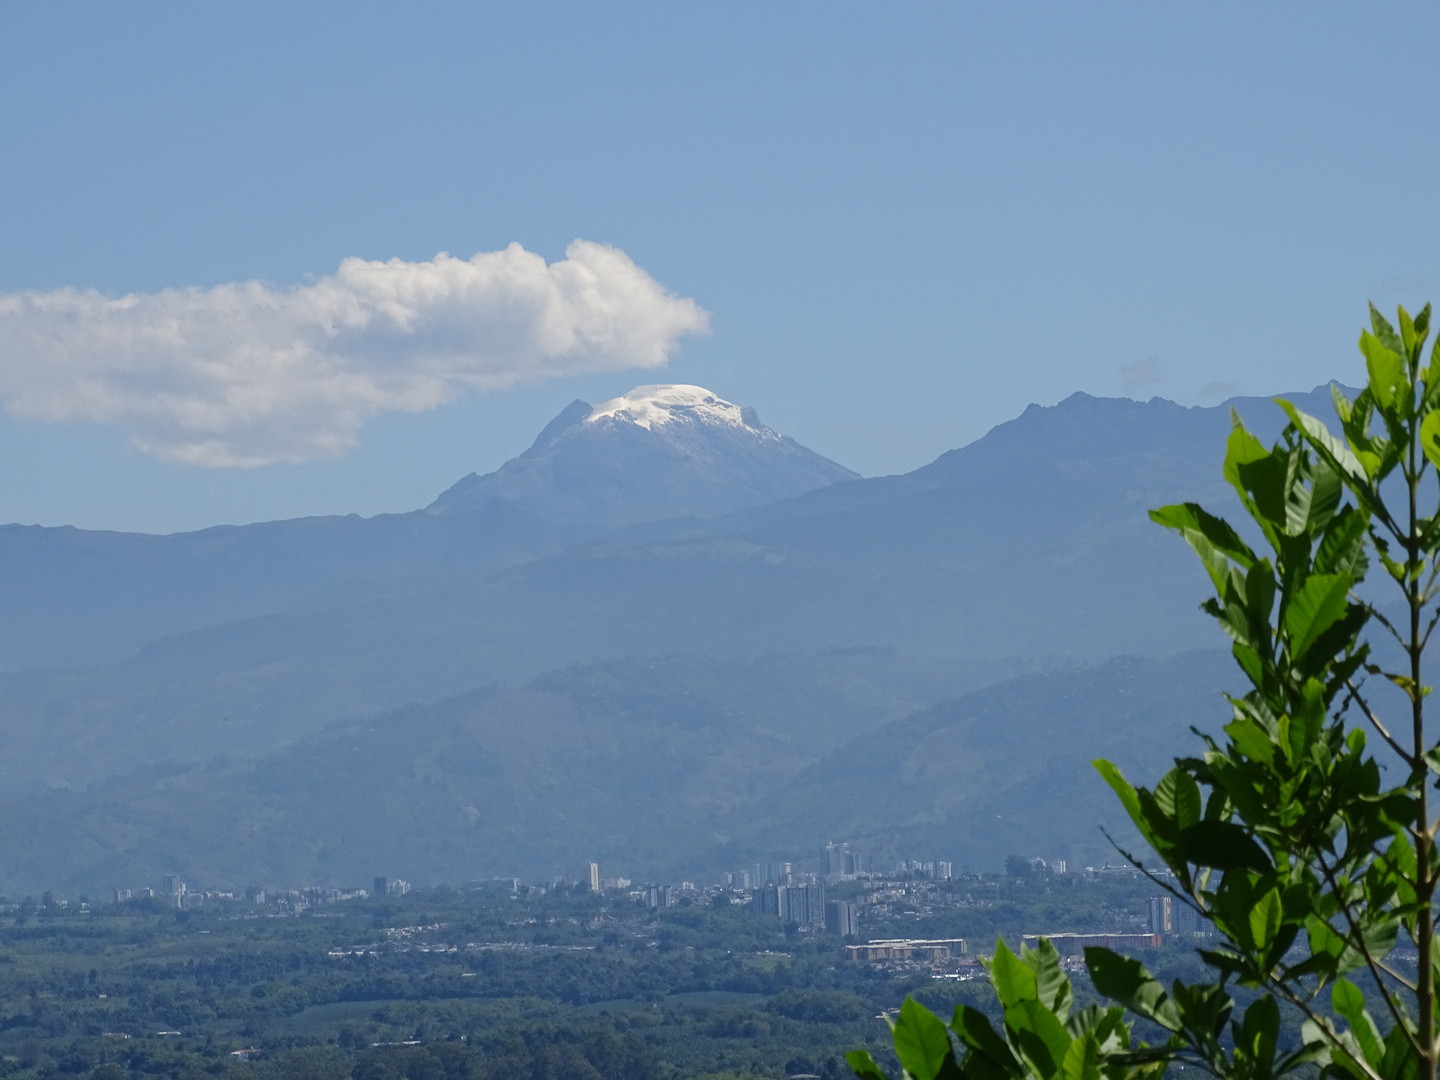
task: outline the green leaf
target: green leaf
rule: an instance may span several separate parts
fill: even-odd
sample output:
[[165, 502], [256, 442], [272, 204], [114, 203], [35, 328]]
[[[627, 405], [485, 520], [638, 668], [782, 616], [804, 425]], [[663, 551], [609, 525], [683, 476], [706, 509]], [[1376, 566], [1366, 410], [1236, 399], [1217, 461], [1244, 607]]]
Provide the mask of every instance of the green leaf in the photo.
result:
[[1347, 573], [1357, 582], [1363, 578], [1368, 562], [1365, 552], [1364, 537], [1369, 518], [1367, 514], [1353, 507], [1345, 507], [1335, 517], [1325, 532], [1314, 558], [1314, 572], [1319, 573]]
[[1385, 1077], [1400, 1077], [1404, 1080], [1419, 1080], [1419, 1068], [1403, 1025], [1392, 1025], [1384, 1040], [1385, 1052], [1377, 1070]]
[[1236, 462], [1236, 474], [1254, 502], [1254, 506], [1267, 522], [1282, 529], [1286, 528], [1288, 519], [1287, 500], [1290, 475], [1289, 454], [1276, 451], [1249, 462]]
[[952, 1022], [952, 1029], [961, 1042], [973, 1053], [985, 1059], [1004, 1075], [1017, 1077], [1023, 1075], [1023, 1068], [1015, 1058], [1009, 1046], [1002, 1037], [995, 1032], [988, 1017], [977, 1009], [962, 1004], [956, 1006]]
[[1403, 306], [1398, 306], [1397, 312], [1400, 324], [1402, 350], [1402, 357], [1407, 360], [1416, 353], [1416, 332], [1414, 323], [1408, 313]]
[[1087, 1033], [1074, 1040], [1066, 1052], [1062, 1064], [1062, 1072], [1063, 1080], [1102, 1080], [1100, 1047], [1094, 1035]]
[[1257, 951], [1264, 955], [1278, 935], [1282, 920], [1283, 912], [1281, 898], [1278, 890], [1272, 889], [1263, 896], [1251, 910], [1249, 916], [1249, 927]]
[[1259, 844], [1238, 823], [1218, 821], [1202, 821], [1182, 831], [1179, 840], [1180, 851], [1187, 862], [1226, 871], [1233, 869], [1248, 869], [1263, 873], [1274, 869], [1271, 861]]
[[1176, 981], [1172, 989], [1172, 997], [1186, 1031], [1210, 1037], [1219, 1037], [1234, 1007], [1234, 1001], [1226, 991], [1223, 982], [1188, 986]]
[[1005, 1021], [1024, 1060], [1041, 1079], [1055, 1077], [1060, 1071], [1072, 1041], [1059, 1019], [1037, 1000], [1021, 1001], [1005, 1010]]
[[1161, 811], [1174, 820], [1178, 829], [1184, 829], [1199, 822], [1202, 815], [1202, 796], [1198, 785], [1190, 775], [1177, 767], [1170, 770], [1154, 788], [1154, 798]]
[[[1426, 458], [1436, 467], [1440, 469], [1440, 412], [1430, 411], [1423, 419], [1420, 429], [1420, 446]], [[1436, 344], [1440, 344], [1439, 338]]]
[[1418, 346], [1423, 347], [1424, 341], [1428, 338], [1430, 321], [1432, 314], [1432, 305], [1427, 302], [1421, 310], [1414, 317], [1413, 324]]
[[1189, 502], [1167, 506], [1150, 512], [1149, 516], [1156, 523], [1179, 532], [1192, 531], [1203, 537], [1220, 552], [1246, 567], [1256, 558], [1253, 551], [1226, 520], [1211, 514], [1196, 503]]
[[1381, 918], [1364, 926], [1361, 935], [1367, 953], [1373, 958], [1380, 960], [1385, 958], [1394, 950], [1400, 927], [1400, 920], [1396, 918]]
[[1210, 514], [1194, 503], [1185, 503], [1150, 511], [1150, 518], [1158, 524], [1179, 532], [1200, 558], [1206, 569], [1218, 594], [1223, 596], [1229, 576], [1231, 559], [1246, 569], [1256, 560], [1254, 554], [1227, 522]]
[[1364, 995], [1355, 984], [1344, 978], [1336, 979], [1332, 992], [1332, 1006], [1335, 1012], [1349, 1022], [1351, 1031], [1363, 1054], [1366, 1062], [1373, 1067], [1379, 1066], [1384, 1056], [1384, 1050], [1380, 1042], [1378, 1031], [1364, 1006]]
[[862, 1049], [847, 1053], [844, 1058], [851, 1068], [853, 1073], [862, 1080], [889, 1080], [876, 1064], [868, 1051]]
[[1440, 773], [1440, 747], [1436, 747], [1428, 750], [1423, 754], [1423, 759], [1429, 769], [1434, 772]]
[[1346, 477], [1365, 492], [1370, 492], [1369, 483], [1370, 475], [1351, 449], [1333, 436], [1322, 422], [1299, 411], [1289, 402], [1282, 399], [1273, 399], [1287, 414], [1291, 421], [1311, 445], [1315, 447]]
[[1367, 305], [1373, 332], [1383, 346], [1397, 354], [1403, 355], [1405, 351], [1401, 338], [1397, 335], [1393, 326], [1380, 312], [1371, 301]]
[[1267, 732], [1258, 724], [1246, 716], [1235, 720], [1225, 726], [1224, 731], [1229, 735], [1237, 750], [1244, 756], [1269, 766], [1274, 760], [1275, 744]]
[[1440, 337], [1437, 337], [1432, 347], [1429, 366], [1425, 370], [1425, 381], [1424, 402], [1427, 408], [1433, 408], [1440, 403]]
[[1261, 559], [1246, 573], [1244, 597], [1247, 618], [1252, 642], [1258, 646], [1263, 654], [1269, 654], [1272, 629], [1269, 622], [1276, 592], [1276, 579], [1274, 570], [1269, 560]]
[[1355, 582], [1346, 574], [1316, 574], [1308, 579], [1297, 594], [1290, 600], [1284, 619], [1286, 632], [1290, 635], [1290, 651], [1293, 658], [1301, 658], [1319, 636], [1347, 612], [1349, 591]]
[[937, 1080], [949, 1059], [953, 1068], [953, 1048], [945, 1024], [936, 1016], [907, 995], [893, 1029], [893, 1036], [895, 1053], [903, 1068], [917, 1080]]
[[1143, 836], [1149, 839], [1150, 827], [1144, 816], [1136, 789], [1126, 781], [1118, 768], [1111, 762], [1103, 758], [1093, 760], [1092, 764], [1111, 788], [1116, 793], [1131, 819]]
[[1342, 423], [1349, 422], [1352, 416], [1352, 404], [1336, 383], [1332, 381], [1329, 385], [1336, 414]]
[[1273, 997], [1267, 994], [1260, 997], [1249, 1006], [1244, 1015], [1237, 1046], [1243, 1045], [1248, 1057], [1261, 1065], [1261, 1076], [1270, 1073], [1268, 1067], [1273, 1061], [1277, 1043], [1281, 1019], [1278, 1005]]
[[1033, 1001], [1038, 999], [1037, 984], [1034, 972], [1019, 959], [1008, 947], [1003, 939], [997, 939], [995, 954], [989, 965], [992, 984], [1003, 1007], [1008, 1008], [1023, 1001]]
[[1162, 985], [1154, 979], [1139, 961], [1100, 947], [1087, 947], [1084, 951], [1086, 965], [1094, 988], [1100, 994], [1124, 1005], [1136, 1013], [1172, 1031], [1181, 1030], [1181, 1020], [1176, 1006], [1168, 997]]
[[1343, 489], [1339, 474], [1322, 460], [1313, 470], [1311, 484], [1292, 486], [1287, 504], [1286, 533], [1292, 536], [1315, 535], [1323, 531], [1338, 510]]
[[1250, 501], [1250, 495], [1238, 472], [1241, 467], [1269, 456], [1269, 452], [1260, 441], [1246, 429], [1232, 407], [1232, 430], [1227, 440], [1226, 453], [1223, 469], [1224, 475], [1241, 497], [1242, 503], [1248, 505]]
[[1360, 350], [1365, 357], [1369, 378], [1368, 387], [1382, 411], [1394, 410], [1407, 384], [1405, 365], [1402, 357], [1382, 343], [1380, 339], [1368, 331], [1363, 331], [1359, 343]]
[[1059, 954], [1049, 939], [1041, 937], [1035, 949], [1027, 948], [1022, 943], [1021, 960], [1034, 972], [1038, 1000], [1063, 1022], [1068, 1015], [1072, 1000], [1071, 983], [1061, 968]]
[[[1364, 955], [1329, 924], [1314, 914], [1309, 914], [1305, 920], [1311, 958], [1290, 970], [1301, 973], [1314, 973], [1320, 976], [1321, 986], [1330, 978], [1344, 975], [1364, 965]], [[1303, 967], [1305, 972], [1298, 972]]]

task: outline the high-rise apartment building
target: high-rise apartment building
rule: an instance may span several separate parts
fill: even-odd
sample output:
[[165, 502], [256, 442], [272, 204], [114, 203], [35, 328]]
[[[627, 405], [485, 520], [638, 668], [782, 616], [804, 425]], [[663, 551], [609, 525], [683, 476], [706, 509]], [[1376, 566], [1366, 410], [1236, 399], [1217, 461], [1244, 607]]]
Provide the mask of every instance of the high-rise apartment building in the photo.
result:
[[1186, 904], [1179, 902], [1168, 896], [1158, 896], [1147, 899], [1147, 921], [1149, 931], [1153, 934], [1207, 934], [1215, 932], [1212, 920], [1203, 917]]
[[802, 925], [824, 925], [825, 918], [824, 901], [824, 886], [817, 883], [796, 886], [770, 885], [755, 891], [754, 906], [758, 912], [776, 915], [786, 922]]
[[411, 884], [401, 879], [389, 879], [383, 876], [376, 876], [373, 881], [375, 897], [380, 897], [400, 895], [406, 895], [411, 889]]
[[1156, 896], [1148, 898], [1147, 905], [1147, 923], [1150, 934], [1170, 934], [1174, 932], [1172, 898], [1168, 896]]
[[825, 915], [824, 887], [818, 883], [788, 887], [782, 890], [782, 915], [787, 921], [803, 925], [824, 925]]
[[788, 885], [792, 883], [794, 878], [793, 866], [792, 862], [771, 862], [757, 864], [754, 870], [755, 886], [772, 885]]
[[186, 884], [173, 874], [164, 875], [164, 891], [173, 907], [183, 908], [185, 904], [185, 897], [187, 889]]
[[853, 880], [870, 869], [865, 856], [851, 850], [847, 843], [827, 842], [820, 850], [820, 875], [823, 879], [831, 881]]
[[585, 864], [586, 870], [586, 878], [588, 882], [590, 890], [597, 893], [601, 891], [601, 882], [599, 866], [597, 862], [592, 861]]
[[1186, 904], [1174, 903], [1172, 911], [1172, 920], [1173, 932], [1177, 934], [1214, 934], [1214, 925], [1212, 920], [1203, 917]]
[[826, 907], [825, 927], [828, 932], [842, 937], [859, 935], [857, 906], [850, 901], [829, 901]]

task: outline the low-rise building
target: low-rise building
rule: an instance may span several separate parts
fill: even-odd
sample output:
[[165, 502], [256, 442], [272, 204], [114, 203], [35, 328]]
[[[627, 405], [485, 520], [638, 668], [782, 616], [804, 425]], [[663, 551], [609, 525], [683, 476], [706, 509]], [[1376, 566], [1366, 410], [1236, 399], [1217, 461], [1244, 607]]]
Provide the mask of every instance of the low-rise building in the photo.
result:
[[968, 948], [964, 938], [947, 939], [891, 939], [877, 940], [864, 944], [845, 946], [848, 959], [866, 961], [899, 961], [944, 960], [968, 954]]
[[1158, 933], [1135, 934], [1115, 933], [1087, 934], [1067, 933], [1042, 935], [1024, 935], [1021, 940], [1025, 946], [1036, 947], [1041, 937], [1047, 938], [1061, 955], [1080, 955], [1086, 947], [1098, 947], [1120, 950], [1126, 949], [1159, 947], [1163, 942], [1163, 936]]

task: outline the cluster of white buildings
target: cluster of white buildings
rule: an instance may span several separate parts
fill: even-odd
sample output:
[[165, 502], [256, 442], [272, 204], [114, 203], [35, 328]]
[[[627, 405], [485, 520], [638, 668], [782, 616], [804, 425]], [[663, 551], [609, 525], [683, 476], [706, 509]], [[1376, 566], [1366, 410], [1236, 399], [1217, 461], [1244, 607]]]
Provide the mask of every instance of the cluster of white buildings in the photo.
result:
[[[192, 890], [176, 874], [165, 875], [160, 890], [149, 887], [134, 889], [115, 887], [112, 897], [117, 904], [144, 898], [160, 898], [178, 910], [195, 908], [206, 902], [234, 902], [245, 901], [256, 905], [277, 904], [296, 911], [352, 900], [367, 898], [372, 894], [363, 888], [345, 889], [316, 886], [301, 889], [275, 890], [253, 887], [241, 893], [218, 890]], [[409, 883], [397, 880], [389, 883], [383, 895], [402, 895], [411, 890]], [[386, 878], [377, 878], [376, 883], [386, 882]]]

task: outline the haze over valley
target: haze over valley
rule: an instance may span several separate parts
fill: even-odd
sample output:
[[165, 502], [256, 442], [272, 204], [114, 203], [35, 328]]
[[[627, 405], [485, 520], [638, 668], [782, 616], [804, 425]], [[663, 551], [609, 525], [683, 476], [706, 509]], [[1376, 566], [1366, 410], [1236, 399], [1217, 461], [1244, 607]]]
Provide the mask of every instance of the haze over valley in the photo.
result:
[[[1087, 764], [1101, 742], [1141, 771], [1161, 768], [1173, 734], [1220, 719], [1228, 661], [1196, 607], [1204, 584], [1184, 549], [1146, 519], [1148, 508], [1183, 499], [1226, 504], [1216, 463], [1233, 404], [1260, 432], [1278, 432], [1280, 410], [1257, 398], [1206, 408], [1075, 395], [1050, 408], [1036, 407], [910, 474], [863, 479], [762, 424], [759, 415], [701, 387], [666, 384], [563, 410], [526, 451], [486, 476], [469, 476], [410, 514], [283, 521], [162, 536], [11, 526], [0, 529], [0, 579], [12, 613], [0, 637], [0, 792], [19, 827], [0, 840], [0, 890], [115, 887], [121, 877], [172, 872], [215, 884], [360, 881], [377, 861], [421, 881], [563, 874], [594, 857], [648, 879], [709, 874], [839, 837], [882, 859], [919, 846], [982, 868], [1029, 844], [1083, 865], [1110, 857], [1098, 825], [1126, 831]], [[1194, 715], [1162, 707], [1162, 687], [1193, 685]], [[1020, 789], [1030, 816], [995, 818]], [[1328, 387], [1293, 399], [1323, 415]]]

